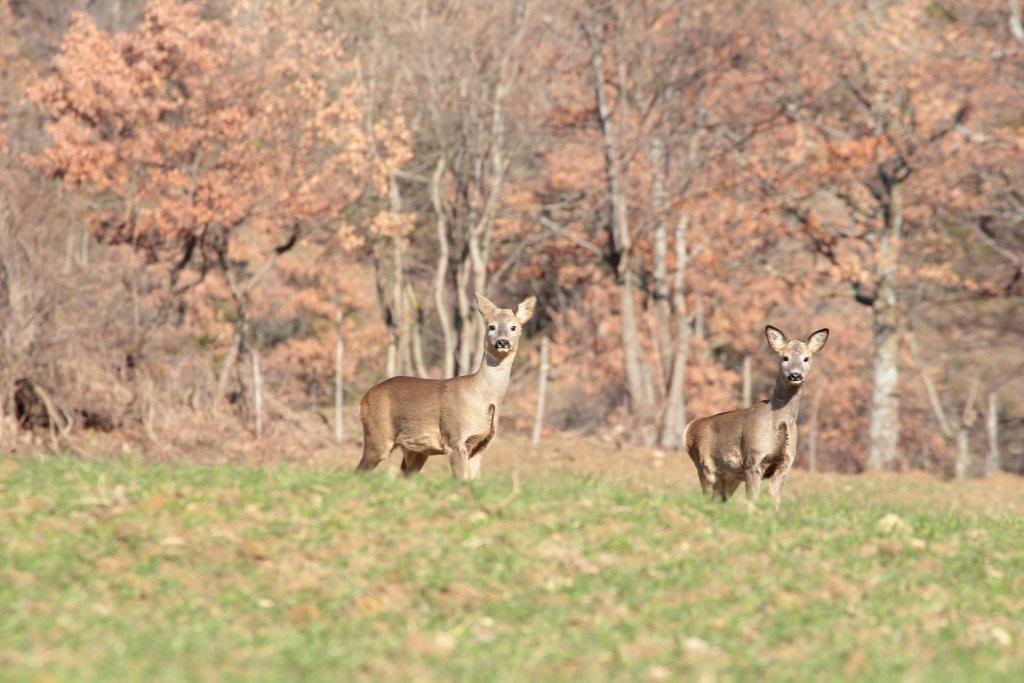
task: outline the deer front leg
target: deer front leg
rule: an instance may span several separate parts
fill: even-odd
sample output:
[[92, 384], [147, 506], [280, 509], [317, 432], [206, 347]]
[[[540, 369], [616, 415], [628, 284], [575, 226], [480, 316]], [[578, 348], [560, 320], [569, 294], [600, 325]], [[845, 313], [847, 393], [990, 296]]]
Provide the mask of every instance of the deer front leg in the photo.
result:
[[466, 481], [469, 477], [469, 451], [465, 442], [464, 440], [450, 450], [450, 464], [453, 475], [460, 481]]
[[773, 510], [777, 512], [781, 502], [781, 497], [786, 477], [796, 457], [797, 439], [797, 432], [795, 426], [785, 423], [783, 432], [785, 439], [782, 450], [782, 461], [769, 473], [768, 484]]
[[768, 480], [768, 488], [771, 500], [772, 507], [775, 512], [779, 510], [782, 492], [788, 467], [785, 471], [781, 469], [772, 475]]
[[782, 493], [785, 481], [792, 464], [795, 458], [791, 455], [787, 455], [785, 461], [777, 467], [768, 479], [768, 488], [773, 509], [776, 513], [780, 506]]
[[481, 470], [482, 460], [482, 453], [478, 453], [469, 458], [467, 467], [468, 471], [468, 480], [475, 480], [479, 478]]
[[753, 502], [756, 502], [759, 496], [761, 479], [762, 479], [761, 464], [761, 457], [750, 462], [744, 470], [744, 480], [748, 499]]
[[470, 451], [468, 463], [468, 479], [475, 480], [479, 478], [482, 464], [482, 459], [483, 453], [496, 434], [497, 424], [495, 405], [490, 405], [489, 410], [490, 430], [488, 434], [481, 439], [470, 448], [470, 441], [475, 439], [467, 440], [467, 447]]

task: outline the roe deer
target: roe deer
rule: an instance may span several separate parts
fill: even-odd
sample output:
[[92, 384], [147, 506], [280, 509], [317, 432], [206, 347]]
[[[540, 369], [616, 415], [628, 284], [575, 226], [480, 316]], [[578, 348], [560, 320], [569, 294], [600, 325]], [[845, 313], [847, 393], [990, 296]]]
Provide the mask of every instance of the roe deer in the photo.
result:
[[706, 493], [727, 501], [741, 482], [745, 482], [748, 497], [756, 500], [762, 478], [766, 478], [774, 509], [778, 509], [786, 476], [795, 458], [800, 391], [809, 372], [813, 355], [824, 347], [829, 333], [828, 329], [821, 329], [810, 335], [806, 341], [788, 340], [780, 330], [770, 325], [764, 329], [769, 345], [781, 358], [773, 392], [770, 399], [756, 403], [750, 407], [696, 419], [688, 424], [684, 433], [685, 449], [695, 464], [702, 489]]
[[486, 324], [485, 349], [480, 367], [475, 374], [440, 380], [396, 376], [371, 387], [359, 403], [364, 435], [363, 454], [356, 471], [370, 471], [396, 448], [403, 452], [402, 471], [407, 476], [419, 472], [430, 455], [448, 455], [452, 472], [459, 480], [476, 479], [479, 475], [483, 451], [495, 436], [498, 418], [497, 411], [506, 393], [523, 325], [533, 316], [537, 298], [531, 295], [511, 309], [501, 309], [477, 292], [476, 305]]

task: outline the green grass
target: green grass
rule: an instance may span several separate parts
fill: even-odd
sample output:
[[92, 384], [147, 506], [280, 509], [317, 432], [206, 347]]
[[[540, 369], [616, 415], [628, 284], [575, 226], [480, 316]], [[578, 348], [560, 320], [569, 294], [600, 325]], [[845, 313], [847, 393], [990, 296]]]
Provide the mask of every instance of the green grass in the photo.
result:
[[[696, 494], [635, 487], [568, 474], [541, 475], [518, 482], [499, 472], [472, 486], [433, 476], [407, 482], [293, 465], [259, 467], [49, 459], [0, 459], [0, 678], [14, 680], [372, 679], [565, 680], [723, 678], [1017, 679], [1024, 677], [1024, 523], [1019, 514], [980, 514], [896, 483], [851, 479], [842, 486], [811, 488], [785, 503], [778, 516], [735, 500], [726, 506], [701, 500]], [[883, 532], [877, 523], [892, 512], [910, 526]]]

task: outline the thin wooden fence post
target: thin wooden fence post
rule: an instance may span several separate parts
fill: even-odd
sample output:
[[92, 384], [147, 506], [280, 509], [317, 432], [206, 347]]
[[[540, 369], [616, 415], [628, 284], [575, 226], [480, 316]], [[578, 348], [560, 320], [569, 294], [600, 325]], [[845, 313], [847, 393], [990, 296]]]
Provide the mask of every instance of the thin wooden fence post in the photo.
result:
[[343, 392], [344, 388], [343, 371], [344, 349], [343, 324], [342, 314], [339, 310], [336, 314], [336, 340], [334, 396], [334, 437], [336, 443], [341, 444], [344, 437], [343, 410]]
[[252, 367], [255, 421], [255, 430], [257, 438], [262, 437], [263, 425], [263, 414], [262, 375], [260, 370], [259, 357], [259, 353], [254, 344], [250, 351]]
[[538, 394], [535, 417], [532, 435], [532, 444], [536, 446], [540, 441], [546, 402], [546, 397], [549, 368], [549, 338], [546, 336], [541, 339], [541, 354], [538, 385]]

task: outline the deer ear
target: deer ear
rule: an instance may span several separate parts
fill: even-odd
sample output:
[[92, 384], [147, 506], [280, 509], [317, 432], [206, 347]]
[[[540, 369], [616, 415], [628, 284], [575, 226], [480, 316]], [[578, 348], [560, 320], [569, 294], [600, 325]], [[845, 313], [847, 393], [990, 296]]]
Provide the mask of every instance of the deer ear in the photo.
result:
[[497, 309], [497, 306], [480, 293], [476, 291], [475, 297], [478, 310], [484, 317], [485, 319], [489, 319]]
[[520, 324], [524, 324], [530, 320], [534, 313], [536, 305], [536, 296], [532, 294], [516, 305], [513, 312]]
[[811, 334], [808, 338], [807, 343], [808, 347], [812, 354], [821, 350], [825, 345], [828, 338], [829, 332], [828, 328], [823, 328]]
[[765, 334], [770, 347], [777, 353], [781, 353], [787, 342], [787, 340], [783, 332], [776, 328], [768, 324], [765, 329]]

